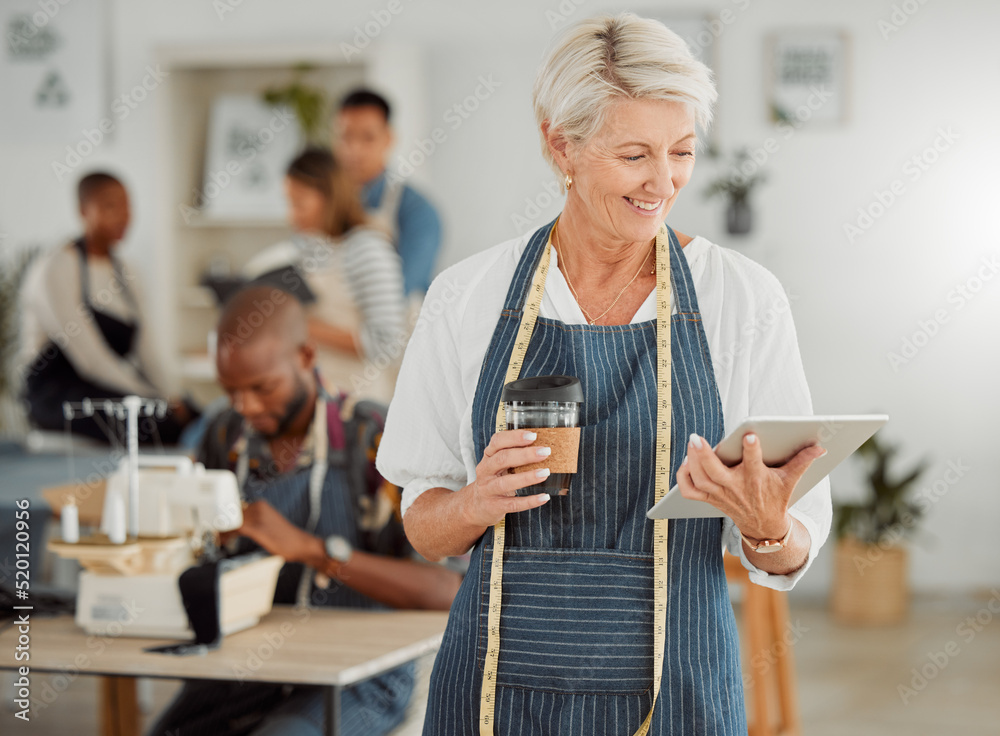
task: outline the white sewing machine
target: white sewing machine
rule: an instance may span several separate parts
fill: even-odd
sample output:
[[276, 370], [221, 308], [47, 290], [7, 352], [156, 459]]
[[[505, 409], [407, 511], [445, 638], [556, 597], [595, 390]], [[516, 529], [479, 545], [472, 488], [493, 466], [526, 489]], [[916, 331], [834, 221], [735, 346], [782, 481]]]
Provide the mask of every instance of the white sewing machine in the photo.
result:
[[[76, 621], [88, 634], [163, 638], [185, 640], [193, 637], [178, 585], [179, 575], [194, 564], [206, 533], [234, 530], [242, 524], [242, 507], [236, 476], [228, 470], [208, 470], [184, 456], [134, 456], [124, 461], [108, 479], [100, 534], [71, 543], [61, 540], [50, 543], [50, 548], [62, 557], [76, 558], [84, 568], [79, 577]], [[284, 560], [271, 555], [220, 574], [220, 627], [225, 635], [255, 625], [271, 608], [277, 576]], [[130, 508], [129, 497], [139, 500], [135, 512]], [[125, 534], [125, 519], [130, 519], [129, 534]]]

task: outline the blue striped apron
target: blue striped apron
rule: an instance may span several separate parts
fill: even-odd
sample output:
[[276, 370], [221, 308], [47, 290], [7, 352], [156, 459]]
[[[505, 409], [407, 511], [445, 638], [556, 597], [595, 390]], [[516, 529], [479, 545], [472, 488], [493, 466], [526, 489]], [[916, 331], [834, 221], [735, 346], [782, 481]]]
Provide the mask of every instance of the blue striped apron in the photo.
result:
[[[542, 507], [507, 516], [502, 600], [501, 647], [497, 677], [495, 734], [525, 736], [561, 734], [633, 734], [652, 706], [652, 523], [644, 514], [653, 503], [656, 401], [656, 321], [614, 326], [572, 325], [539, 317], [520, 376], [559, 374], [579, 376], [585, 389], [579, 467], [566, 496], [555, 496]], [[667, 630], [661, 692], [649, 734], [728, 736], [746, 733], [738, 638], [723, 567], [720, 518], [669, 521]], [[424, 736], [478, 735], [479, 700], [485, 654], [493, 528], [474, 547], [469, 571], [454, 602], [432, 677]], [[715, 444], [723, 437], [723, 413], [690, 273], [675, 234], [670, 230], [670, 259], [675, 311], [671, 318], [672, 380], [671, 486], [693, 431]], [[548, 239], [551, 224], [533, 233], [521, 257], [483, 364], [472, 413], [475, 448], [479, 460], [492, 435], [504, 377], [532, 276]]]

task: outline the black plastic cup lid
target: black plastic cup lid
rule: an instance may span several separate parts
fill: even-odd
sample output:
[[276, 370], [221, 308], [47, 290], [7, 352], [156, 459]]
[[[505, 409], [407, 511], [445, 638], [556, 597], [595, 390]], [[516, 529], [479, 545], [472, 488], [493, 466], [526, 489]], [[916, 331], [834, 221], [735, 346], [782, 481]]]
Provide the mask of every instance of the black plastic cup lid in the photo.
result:
[[558, 375], [549, 375], [520, 379], [506, 384], [503, 389], [501, 399], [506, 402], [560, 402], [567, 403], [571, 402], [582, 403], [584, 399], [581, 382], [577, 377]]

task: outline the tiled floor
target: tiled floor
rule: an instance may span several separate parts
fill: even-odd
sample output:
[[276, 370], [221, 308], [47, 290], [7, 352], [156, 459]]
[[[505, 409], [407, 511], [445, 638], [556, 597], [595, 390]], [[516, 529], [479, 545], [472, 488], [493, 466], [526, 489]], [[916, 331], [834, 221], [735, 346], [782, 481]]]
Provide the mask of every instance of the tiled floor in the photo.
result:
[[[1000, 591], [989, 608], [990, 597], [916, 601], [910, 621], [898, 627], [875, 629], [844, 628], [833, 623], [823, 605], [793, 602], [790, 620], [798, 633], [795, 645], [801, 711], [805, 736], [940, 736], [997, 736], [1000, 732]], [[77, 678], [51, 707], [38, 714], [30, 725], [19, 722], [10, 711], [9, 684], [5, 688], [0, 716], [0, 734], [44, 736], [89, 736], [97, 734], [95, 700], [97, 689], [93, 679]], [[157, 710], [170, 699], [176, 685], [168, 681], [154, 681], [152, 691]], [[914, 679], [914, 667], [925, 680]], [[910, 687], [913, 691], [900, 693], [900, 686]], [[35, 682], [36, 689], [42, 685], [40, 676]]]

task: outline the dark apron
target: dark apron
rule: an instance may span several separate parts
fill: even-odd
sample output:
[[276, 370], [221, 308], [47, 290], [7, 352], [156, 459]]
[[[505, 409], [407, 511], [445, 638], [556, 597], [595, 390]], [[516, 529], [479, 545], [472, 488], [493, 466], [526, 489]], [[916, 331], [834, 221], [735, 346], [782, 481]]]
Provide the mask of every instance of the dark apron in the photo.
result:
[[[320, 733], [324, 719], [324, 695], [323, 688], [237, 681], [194, 680], [186, 682], [182, 691], [149, 732], [149, 736], [243, 736], [272, 720], [287, 719], [310, 724]], [[380, 736], [387, 733], [402, 721], [415, 684], [415, 669], [411, 663], [344, 689], [341, 696], [340, 733], [346, 736]], [[333, 535], [343, 536], [357, 549], [364, 549], [355, 507], [351, 497], [346, 452], [331, 445], [314, 535], [323, 538]], [[310, 513], [310, 466], [268, 479], [249, 477], [242, 489], [246, 501], [265, 500], [299, 529], [308, 529]], [[334, 580], [326, 589], [311, 585], [310, 606], [377, 610], [386, 606]], [[303, 569], [301, 563], [286, 563], [280, 572], [274, 602], [281, 604], [294, 604]], [[239, 552], [260, 549], [252, 540], [241, 538]], [[251, 453], [260, 457], [259, 448], [260, 439], [251, 440]], [[333, 626], [329, 633], [330, 640], [338, 640], [338, 631]]]
[[[585, 389], [579, 467], [566, 496], [555, 496], [540, 508], [507, 516], [495, 733], [525, 736], [559, 734], [633, 734], [651, 709], [653, 676], [652, 523], [645, 515], [653, 500], [656, 410], [656, 321], [614, 326], [571, 325], [539, 317], [520, 376], [560, 374], [579, 376]], [[669, 521], [667, 626], [662, 687], [649, 734], [660, 735], [746, 734], [737, 631], [723, 567], [720, 518]], [[485, 654], [493, 528], [474, 547], [469, 571], [456, 598], [432, 676], [430, 699], [424, 731], [425, 736], [478, 734], [480, 692]], [[689, 269], [674, 232], [670, 230], [670, 256], [676, 314], [671, 317], [672, 387], [671, 486], [693, 431], [714, 445], [723, 437], [723, 413]], [[479, 460], [492, 435], [503, 382], [532, 276], [549, 237], [550, 225], [534, 232], [518, 265], [482, 368], [472, 414], [475, 449]]]
[[[121, 391], [86, 379], [79, 374], [70, 359], [55, 341], [50, 340], [27, 368], [25, 376], [25, 398], [31, 423], [41, 429], [61, 431], [67, 427], [62, 406], [67, 401], [76, 403], [88, 399], [120, 399], [123, 395]], [[93, 307], [90, 302], [87, 255], [83, 238], [72, 243], [80, 258], [81, 302], [80, 319], [92, 321], [111, 351], [124, 359], [132, 350], [139, 327], [135, 321], [126, 322]], [[182, 427], [169, 411], [164, 418], [144, 417], [140, 420], [139, 442], [145, 444], [158, 439], [167, 444], [175, 443], [179, 437]], [[92, 418], [75, 418], [68, 424], [71, 432], [107, 442], [106, 428], [113, 423], [102, 416], [99, 421]], [[119, 264], [113, 260], [116, 280], [121, 284], [124, 295], [138, 315], [136, 302], [123, 277]], [[73, 340], [72, 336], [66, 335], [64, 339]]]

